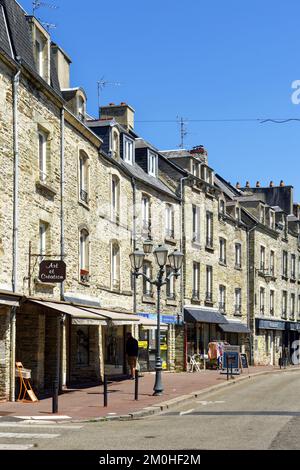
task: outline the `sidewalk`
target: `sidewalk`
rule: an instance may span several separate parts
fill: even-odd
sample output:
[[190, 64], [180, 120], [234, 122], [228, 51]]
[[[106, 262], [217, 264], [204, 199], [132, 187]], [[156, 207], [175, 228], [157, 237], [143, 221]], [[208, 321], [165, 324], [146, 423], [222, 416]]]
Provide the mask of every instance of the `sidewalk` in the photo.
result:
[[[137, 412], [142, 412], [144, 408], [158, 406], [164, 402], [188, 395], [218, 385], [226, 385], [226, 375], [221, 375], [218, 371], [208, 370], [195, 373], [175, 373], [163, 372], [163, 378], [164, 392], [162, 396], [152, 397], [155, 373], [144, 373], [143, 377], [139, 379], [139, 401], [134, 401], [134, 393], [135, 381], [127, 380], [108, 383], [108, 408], [103, 408], [103, 386], [78, 389], [70, 389], [59, 396], [59, 411], [58, 416], [64, 415], [73, 420], [86, 420], [104, 417], [122, 416]], [[37, 416], [45, 418], [52, 415], [52, 399], [48, 398], [36, 403], [12, 403], [8, 402], [0, 403], [0, 417], [19, 416]], [[244, 378], [261, 373], [269, 373], [280, 369], [269, 366], [249, 367], [249, 373], [245, 370], [240, 377]], [[286, 369], [286, 371], [293, 370], [293, 366]]]

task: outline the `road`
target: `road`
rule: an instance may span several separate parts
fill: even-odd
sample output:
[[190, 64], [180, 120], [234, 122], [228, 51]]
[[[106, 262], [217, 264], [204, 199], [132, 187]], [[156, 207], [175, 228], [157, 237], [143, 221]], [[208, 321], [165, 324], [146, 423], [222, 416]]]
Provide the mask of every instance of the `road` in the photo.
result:
[[32, 449], [85, 449], [106, 450], [115, 449], [126, 450], [139, 449], [144, 450], [195, 449], [199, 450], [208, 449], [300, 449], [300, 372], [294, 371], [253, 378], [216, 392], [204, 395], [177, 408], [156, 416], [132, 421], [99, 422], [85, 423], [78, 426], [67, 424], [44, 424], [8, 423], [0, 420], [0, 446], [27, 446]]

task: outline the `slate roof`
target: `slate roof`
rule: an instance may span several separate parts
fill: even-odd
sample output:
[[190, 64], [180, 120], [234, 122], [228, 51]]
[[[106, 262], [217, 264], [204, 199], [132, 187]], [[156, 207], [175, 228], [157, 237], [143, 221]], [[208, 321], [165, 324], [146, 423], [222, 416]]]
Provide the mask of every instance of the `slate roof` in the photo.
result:
[[[13, 51], [15, 57], [13, 57], [9, 45], [9, 41], [3, 15], [3, 11], [0, 11], [0, 47], [13, 59], [19, 57], [21, 61], [37, 74], [37, 70], [33, 53], [33, 48], [31, 32], [27, 19], [27, 14], [15, 0], [0, 0], [0, 4], [4, 9], [9, 34], [12, 45]], [[57, 72], [53, 56], [51, 51], [50, 63], [51, 77], [51, 87], [59, 94], [61, 94], [59, 84]]]

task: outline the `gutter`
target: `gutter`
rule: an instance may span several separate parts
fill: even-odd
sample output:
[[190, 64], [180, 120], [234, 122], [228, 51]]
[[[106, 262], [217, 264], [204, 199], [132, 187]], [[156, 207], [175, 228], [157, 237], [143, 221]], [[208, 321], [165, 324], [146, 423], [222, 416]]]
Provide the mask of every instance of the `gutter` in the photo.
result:
[[[253, 365], [254, 361], [253, 340], [255, 333], [255, 322], [252, 329], [251, 325], [251, 321], [250, 302], [250, 273], [251, 269], [250, 262], [250, 234], [257, 228], [258, 224], [255, 224], [254, 226], [246, 231], [247, 237], [247, 260], [248, 264], [247, 271], [247, 325], [250, 330], [250, 334], [249, 338], [250, 342], [250, 365]], [[255, 297], [255, 293], [254, 291], [254, 295]]]
[[[137, 218], [136, 209], [136, 182], [134, 177], [132, 177], [131, 180], [132, 187], [133, 193], [133, 200], [132, 198], [133, 204], [133, 227], [132, 240], [132, 244], [133, 252], [136, 248], [136, 222]], [[137, 280], [135, 276], [133, 278], [133, 313], [136, 314], [137, 312], [137, 287], [136, 289]]]

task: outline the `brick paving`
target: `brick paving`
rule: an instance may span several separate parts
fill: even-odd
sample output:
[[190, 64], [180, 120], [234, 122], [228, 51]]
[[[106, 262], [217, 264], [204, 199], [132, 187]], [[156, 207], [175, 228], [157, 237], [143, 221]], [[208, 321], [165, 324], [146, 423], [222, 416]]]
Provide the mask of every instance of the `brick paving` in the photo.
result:
[[[117, 415], [125, 415], [132, 412], [139, 411], [148, 406], [154, 406], [166, 401], [226, 382], [226, 376], [220, 374], [219, 371], [212, 370], [200, 371], [202, 372], [188, 373], [175, 373], [163, 372], [164, 395], [156, 397], [152, 395], [155, 376], [154, 373], [145, 373], [139, 380], [139, 401], [134, 401], [134, 392], [135, 382], [132, 380], [110, 381], [108, 387], [108, 408], [103, 408], [103, 386], [96, 386], [87, 388], [75, 389], [69, 389], [59, 396], [59, 407], [58, 414], [70, 416], [73, 419], [89, 419]], [[18, 402], [12, 403], [8, 402], [0, 403], [0, 416], [43, 416], [52, 415], [52, 398], [47, 398], [35, 403], [22, 403]], [[269, 366], [249, 367], [249, 373], [252, 374], [275, 370], [279, 369]], [[245, 370], [244, 375], [249, 374]]]

